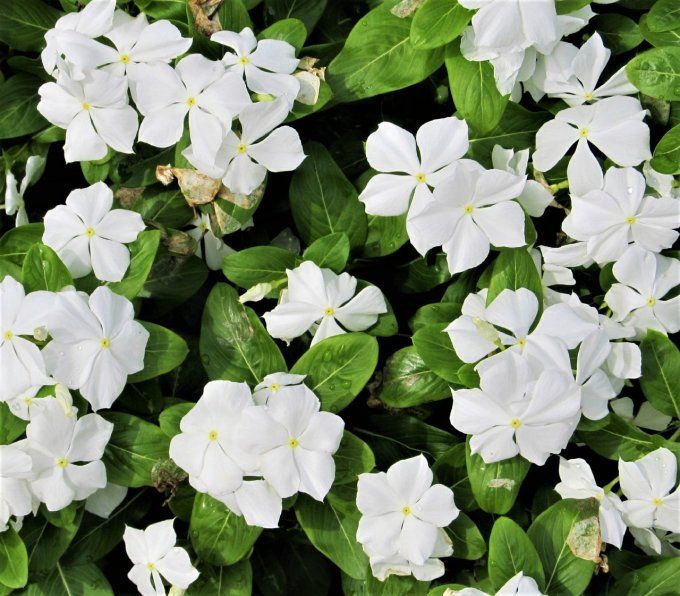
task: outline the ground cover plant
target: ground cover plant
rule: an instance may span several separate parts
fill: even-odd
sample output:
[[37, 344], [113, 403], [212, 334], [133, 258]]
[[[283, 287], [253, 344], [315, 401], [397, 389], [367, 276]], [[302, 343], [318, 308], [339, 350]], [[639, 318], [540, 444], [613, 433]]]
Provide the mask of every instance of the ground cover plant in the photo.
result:
[[0, 0], [0, 137], [2, 144], [0, 267], [0, 594], [91, 596], [109, 594], [460, 596], [485, 595], [676, 594], [680, 573], [680, 356], [673, 337], [680, 329], [680, 264], [676, 247], [680, 222], [680, 12], [675, 0]]

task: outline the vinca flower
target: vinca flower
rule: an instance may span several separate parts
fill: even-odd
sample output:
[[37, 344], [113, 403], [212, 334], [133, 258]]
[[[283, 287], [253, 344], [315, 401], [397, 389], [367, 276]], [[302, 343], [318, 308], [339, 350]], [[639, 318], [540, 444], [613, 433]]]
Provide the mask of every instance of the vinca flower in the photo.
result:
[[673, 229], [680, 226], [680, 201], [674, 198], [645, 196], [645, 177], [633, 168], [611, 168], [605, 173], [603, 188], [589, 191], [581, 197], [572, 196], [572, 210], [563, 221], [562, 229], [575, 240], [586, 242], [586, 254], [600, 265], [617, 260], [623, 255], [629, 245], [633, 244], [652, 252], [658, 252], [673, 245], [679, 234]]
[[136, 529], [126, 525], [123, 537], [127, 554], [134, 565], [128, 574], [128, 578], [134, 583], [142, 596], [165, 596], [166, 592], [162, 579], [167, 580], [171, 585], [184, 590], [199, 577], [199, 573], [192, 565], [187, 551], [183, 548], [175, 546], [177, 537], [173, 527], [174, 523], [173, 518], [150, 525], [144, 530]]
[[595, 498], [599, 501], [599, 519], [602, 541], [621, 549], [626, 529], [621, 513], [621, 500], [615, 492], [606, 492], [598, 486], [588, 462], [580, 458], [568, 460], [560, 457], [559, 469], [560, 481], [554, 488], [562, 498], [584, 499]]
[[209, 162], [215, 159], [225, 133], [231, 129], [232, 120], [251, 102], [244, 84], [235, 73], [226, 73], [221, 63], [210, 60], [199, 54], [192, 54], [180, 60], [174, 69], [169, 64], [139, 65], [136, 69], [136, 81], [135, 90], [137, 107], [144, 117], [139, 130], [139, 141], [158, 147], [168, 147], [177, 143], [181, 138], [184, 128], [184, 123], [188, 116], [189, 134], [193, 153], [200, 159]]
[[680, 330], [680, 295], [665, 300], [666, 295], [676, 286], [680, 284], [680, 262], [676, 259], [667, 257], [647, 251], [637, 246], [631, 246], [613, 266], [613, 274], [618, 283], [613, 284], [605, 295], [605, 301], [612, 311], [614, 320], [635, 328], [638, 336], [643, 337], [647, 328], [655, 329], [665, 333], [674, 333]]
[[432, 485], [433, 475], [424, 456], [421, 455], [394, 463], [386, 472], [360, 474], [357, 487], [357, 506], [362, 515], [360, 519], [356, 538], [370, 557], [375, 576], [383, 580], [391, 573], [399, 573], [404, 568], [418, 577], [433, 579], [444, 574], [444, 566], [436, 557], [450, 555], [453, 551], [450, 541], [442, 529], [448, 526], [459, 514], [451, 489], [441, 484]]
[[8, 529], [8, 523], [11, 517], [22, 517], [28, 515], [33, 510], [33, 499], [28, 482], [32, 474], [32, 460], [22, 447], [22, 442], [8, 445], [0, 445], [0, 534]]
[[89, 414], [77, 419], [72, 412], [66, 412], [57, 399], [46, 400], [37, 415], [33, 416], [26, 429], [26, 439], [25, 449], [32, 461], [31, 489], [50, 511], [57, 511], [67, 506], [74, 500], [82, 500], [106, 486], [106, 470], [101, 460], [113, 429], [113, 424], [96, 414]]
[[109, 147], [117, 152], [129, 154], [133, 152], [133, 143], [137, 132], [138, 124], [137, 113], [128, 103], [128, 86], [125, 78], [113, 76], [103, 71], [93, 70], [87, 72], [82, 80], [76, 80], [65, 73], [61, 73], [56, 81], [43, 84], [38, 90], [40, 97], [37, 109], [49, 122], [60, 128], [66, 129], [66, 138], [64, 146], [65, 162], [99, 160], [106, 156]]
[[557, 454], [565, 448], [577, 424], [580, 405], [579, 393], [575, 388], [570, 374], [556, 369], [546, 370], [536, 377], [516, 353], [510, 352], [499, 357], [483, 361], [476, 369], [480, 376], [480, 389], [453, 390], [453, 405], [450, 418], [452, 426], [461, 432], [471, 435], [470, 444], [471, 452], [480, 454], [486, 464], [508, 459], [518, 454], [534, 464], [542, 466], [551, 453]]
[[296, 394], [288, 393], [268, 402], [267, 406], [253, 406], [243, 411], [237, 434], [238, 443], [243, 450], [259, 456], [258, 468], [261, 475], [283, 499], [298, 492], [306, 493], [321, 502], [330, 489], [335, 477], [335, 463], [332, 455], [337, 451], [343, 434], [344, 420], [331, 412], [320, 412], [320, 402], [312, 392], [301, 392]]
[[260, 102], [244, 107], [239, 114], [241, 132], [240, 136], [228, 129], [215, 158], [208, 160], [197, 152], [193, 144], [182, 153], [188, 161], [200, 171], [214, 178], [221, 178], [223, 182], [232, 192], [240, 194], [250, 194], [264, 181], [267, 171], [274, 172], [291, 171], [297, 168], [305, 158], [298, 133], [290, 126], [279, 126], [289, 114], [289, 107], [284, 99], [280, 98], [271, 102]]
[[229, 69], [239, 74], [245, 81], [248, 88], [255, 93], [272, 95], [276, 97], [283, 97], [291, 107], [300, 89], [300, 84], [297, 78], [292, 75], [298, 65], [299, 61], [295, 56], [295, 48], [286, 41], [274, 39], [262, 39], [258, 41], [250, 27], [246, 27], [239, 33], [228, 31], [218, 31], [211, 36], [211, 40], [234, 50], [233, 52], [226, 52], [222, 60], [223, 64]]
[[88, 299], [73, 291], [62, 292], [57, 296], [50, 323], [50, 333], [53, 339], [43, 350], [48, 369], [57, 381], [72, 389], [78, 389], [94, 410], [109, 408], [123, 390], [129, 375], [144, 369], [144, 356], [149, 333], [141, 324], [134, 320], [134, 310], [131, 302], [104, 286], [99, 286]]
[[225, 256], [236, 252], [228, 246], [222, 239], [217, 237], [212, 231], [210, 222], [210, 218], [208, 214], [200, 214], [191, 221], [192, 229], [187, 232], [197, 243], [197, 249], [195, 254], [199, 257], [204, 257], [207, 267], [212, 270], [220, 270]]
[[7, 170], [5, 188], [5, 210], [8, 215], [16, 215], [15, 222], [16, 227], [29, 223], [25, 205], [24, 195], [28, 187], [32, 185], [39, 179], [43, 172], [45, 164], [45, 158], [37, 155], [32, 155], [27, 158], [25, 169], [25, 174], [20, 184], [17, 186], [17, 181], [11, 170]]
[[272, 310], [264, 314], [267, 329], [271, 336], [288, 341], [309, 331], [313, 332], [312, 346], [327, 337], [335, 336], [350, 331], [361, 331], [367, 329], [376, 323], [380, 314], [388, 312], [383, 293], [376, 286], [369, 286], [356, 293], [357, 280], [346, 272], [338, 276], [329, 269], [321, 268], [311, 261], [306, 261], [294, 270], [286, 269], [288, 280], [288, 288], [283, 292], [280, 303]]
[[571, 193], [580, 196], [591, 190], [602, 188], [602, 170], [590, 147], [590, 142], [613, 162], [621, 166], [636, 166], [651, 156], [649, 145], [649, 128], [643, 121], [646, 113], [636, 98], [618, 96], [604, 99], [594, 104], [586, 104], [565, 109], [557, 113], [554, 119], [541, 126], [536, 135], [536, 150], [533, 156], [534, 166], [542, 171], [549, 171], [576, 143], [576, 149], [568, 164], [567, 175]]
[[74, 278], [81, 278], [93, 271], [98, 280], [115, 282], [121, 280], [128, 268], [130, 261], [130, 250], [124, 245], [134, 241], [145, 226], [141, 216], [133, 211], [121, 209], [112, 209], [113, 193], [102, 181], [89, 187], [72, 191], [67, 198], [65, 205], [59, 205], [46, 213], [45, 220], [44, 243], [54, 249], [69, 269]]
[[[495, 592], [495, 596], [544, 596], [534, 579], [525, 575], [521, 571], [511, 578], [501, 587], [499, 591]], [[490, 596], [488, 593], [475, 588], [466, 588], [462, 590], [453, 592], [453, 596]], [[448, 588], [444, 593], [444, 596], [450, 596]]]
[[306, 376], [304, 375], [285, 373], [273, 373], [265, 376], [261, 383], [256, 386], [253, 392], [253, 397], [256, 404], [261, 405], [266, 405], [270, 399], [276, 399], [282, 395], [297, 395], [301, 393], [312, 392], [303, 382]]
[[380, 173], [372, 177], [359, 196], [359, 200], [365, 204], [366, 212], [371, 215], [390, 216], [398, 215], [408, 211], [412, 196], [416, 199], [425, 200], [429, 198], [433, 187], [450, 175], [452, 166], [468, 151], [468, 129], [466, 121], [451, 117], [429, 121], [421, 126], [415, 136], [406, 130], [389, 122], [382, 122], [366, 141], [366, 155], [369, 165]]

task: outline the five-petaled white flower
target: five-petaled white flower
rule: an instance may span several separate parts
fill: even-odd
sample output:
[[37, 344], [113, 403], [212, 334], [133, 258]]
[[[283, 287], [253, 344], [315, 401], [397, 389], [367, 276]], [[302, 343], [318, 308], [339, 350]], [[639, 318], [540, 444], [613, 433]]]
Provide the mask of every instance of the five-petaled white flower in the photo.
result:
[[144, 369], [144, 356], [149, 333], [141, 324], [134, 320], [134, 311], [132, 302], [101, 285], [87, 298], [74, 291], [62, 292], [58, 294], [50, 319], [50, 333], [53, 339], [43, 350], [47, 368], [57, 381], [72, 389], [79, 389], [81, 394], [91, 405], [93, 410], [109, 408], [123, 390], [128, 376]]
[[[390, 574], [390, 569], [384, 569], [386, 562], [393, 561], [407, 565], [435, 567], [429, 570], [423, 569], [433, 579], [444, 573], [444, 566], [436, 557], [449, 555], [454, 551], [442, 528], [447, 527], [459, 514], [451, 489], [441, 484], [432, 485], [433, 475], [423, 454], [412, 458], [396, 462], [385, 472], [360, 474], [357, 487], [357, 506], [362, 515], [359, 522], [356, 538], [370, 557], [374, 572], [381, 580]], [[420, 574], [421, 569], [412, 569]]]
[[128, 574], [128, 578], [135, 584], [142, 596], [165, 596], [166, 593], [162, 578], [166, 579], [171, 585], [184, 590], [199, 577], [199, 573], [192, 565], [187, 551], [183, 548], [175, 546], [177, 537], [173, 527], [174, 519], [169, 519], [150, 525], [144, 530], [136, 529], [126, 525], [123, 537], [127, 554], [134, 565]]
[[321, 412], [319, 399], [312, 392], [301, 392], [297, 394], [286, 394], [269, 401], [268, 406], [252, 406], [243, 412], [237, 434], [238, 443], [244, 451], [259, 455], [259, 472], [283, 499], [303, 491], [321, 502], [330, 489], [335, 477], [335, 463], [332, 455], [337, 451], [343, 434], [344, 422], [342, 418], [329, 412]]
[[568, 460], [560, 457], [559, 469], [560, 481], [554, 488], [562, 498], [584, 499], [595, 498], [600, 502], [599, 509], [599, 518], [602, 541], [615, 546], [620, 549], [626, 529], [621, 513], [621, 500], [615, 492], [606, 492], [598, 486], [588, 463], [581, 458]]
[[430, 197], [431, 189], [448, 176], [452, 165], [462, 158], [468, 149], [468, 128], [466, 122], [453, 117], [431, 120], [421, 126], [415, 136], [408, 131], [390, 122], [381, 122], [376, 131], [370, 134], [366, 142], [366, 155], [369, 165], [380, 173], [371, 178], [359, 198], [365, 205], [366, 212], [371, 215], [392, 216], [404, 213], [408, 210], [412, 197], [426, 199]]
[[5, 210], [8, 215], [16, 215], [15, 222], [16, 227], [29, 223], [25, 205], [24, 195], [28, 187], [33, 184], [39, 179], [43, 172], [45, 164], [45, 158], [37, 155], [32, 155], [27, 158], [25, 169], [25, 173], [20, 184], [17, 184], [16, 178], [9, 168], [6, 173], [5, 196]]
[[231, 129], [232, 121], [245, 106], [249, 105], [251, 101], [244, 84], [235, 73], [226, 73], [221, 63], [210, 60], [199, 54], [193, 54], [181, 59], [174, 69], [169, 64], [141, 65], [137, 67], [135, 90], [137, 107], [144, 117], [140, 127], [138, 140], [159, 147], [168, 147], [178, 142], [182, 136], [185, 120], [188, 114], [189, 132], [193, 153], [202, 161], [213, 162], [226, 132]]
[[47, 399], [37, 414], [33, 416], [26, 429], [26, 441], [25, 448], [32, 460], [31, 489], [50, 511], [57, 511], [69, 505], [72, 501], [85, 499], [97, 490], [106, 487], [106, 469], [101, 459], [113, 429], [113, 424], [96, 414], [88, 414], [78, 419], [72, 411], [66, 411], [61, 403], [55, 399]]
[[300, 61], [295, 56], [295, 48], [290, 44], [282, 40], [268, 39], [257, 40], [252, 30], [247, 26], [239, 33], [228, 31], [220, 31], [213, 34], [211, 40], [233, 49], [233, 52], [226, 52], [221, 61], [227, 68], [236, 72], [245, 79], [248, 88], [255, 93], [266, 94], [285, 98], [290, 108], [300, 89], [300, 84], [297, 78], [292, 75]]
[[388, 312], [383, 293], [375, 286], [364, 287], [356, 296], [357, 279], [345, 272], [338, 275], [329, 269], [321, 268], [311, 261], [305, 261], [294, 270], [286, 270], [288, 278], [288, 287], [282, 294], [280, 303], [272, 310], [264, 314], [267, 330], [274, 337], [288, 341], [302, 335], [310, 329], [313, 333], [312, 345], [326, 338], [350, 331], [362, 331], [376, 323], [380, 314]]
[[220, 238], [212, 232], [209, 214], [201, 213], [190, 222], [194, 227], [187, 232], [197, 243], [196, 255], [199, 257], [204, 257], [206, 264], [210, 270], [220, 270], [225, 257], [235, 251], [231, 248]]
[[649, 145], [649, 127], [643, 122], [646, 112], [636, 98], [619, 96], [604, 99], [594, 104], [586, 104], [565, 109], [557, 113], [554, 119], [541, 126], [536, 135], [536, 150], [533, 156], [534, 166], [543, 172], [553, 168], [576, 142], [576, 149], [568, 164], [567, 174], [571, 193], [580, 196], [591, 190], [602, 188], [602, 172], [599, 164], [589, 145], [591, 143], [615, 163], [622, 166], [636, 166], [651, 156]]
[[30, 457], [25, 451], [25, 441], [8, 445], [0, 445], [0, 533], [7, 529], [10, 517], [22, 517], [28, 515], [32, 510], [33, 499], [28, 482], [32, 474], [32, 461]]
[[75, 80], [66, 73], [60, 73], [57, 81], [43, 84], [39, 89], [40, 100], [37, 107], [38, 111], [51, 123], [66, 130], [64, 153], [66, 162], [99, 160], [107, 155], [107, 146], [121, 153], [133, 153], [133, 144], [138, 128], [137, 112], [128, 103], [128, 86], [125, 78], [114, 76], [100, 70], [89, 70], [82, 80]]
[[472, 453], [479, 453], [487, 464], [508, 459], [518, 454], [534, 464], [543, 465], [551, 453], [557, 454], [566, 447], [579, 419], [580, 400], [571, 375], [558, 369], [546, 370], [537, 377], [517, 354], [509, 351], [482, 362], [475, 367], [480, 376], [480, 389], [453, 390], [453, 405], [450, 419], [453, 426], [461, 432], [472, 435], [470, 445]]
[[619, 460], [619, 472], [621, 489], [627, 500], [622, 503], [624, 521], [630, 528], [649, 529], [654, 528], [680, 534], [680, 489], [676, 487], [677, 471], [677, 460], [673, 452], [665, 448], [660, 448], [635, 461], [629, 462]]
[[680, 330], [680, 296], [663, 299], [675, 286], [680, 285], [680, 261], [647, 251], [637, 246], [630, 246], [613, 267], [613, 274], [619, 283], [614, 283], [605, 295], [605, 301], [612, 311], [615, 320], [635, 328], [639, 337], [643, 337], [647, 328], [651, 328], [667, 333], [674, 333]]
[[467, 270], [481, 264], [489, 254], [491, 245], [499, 247], [519, 247], [525, 244], [525, 215], [520, 205], [512, 200], [520, 195], [525, 187], [526, 177], [499, 170], [485, 170], [474, 162], [453, 164], [447, 177], [437, 185], [430, 197], [415, 197], [407, 221], [407, 231], [411, 244], [423, 255], [434, 246], [441, 246], [447, 257], [448, 270], [453, 274]]
[[87, 188], [73, 190], [67, 198], [65, 205], [59, 205], [46, 213], [45, 220], [44, 243], [54, 249], [69, 269], [74, 278], [80, 278], [92, 272], [99, 280], [114, 282], [121, 280], [128, 268], [130, 261], [130, 253], [125, 244], [133, 242], [145, 227], [142, 217], [136, 212], [123, 209], [112, 209], [113, 193], [102, 181]]
[[290, 108], [284, 99], [280, 98], [270, 102], [264, 101], [249, 105], [239, 112], [239, 121], [242, 127], [240, 136], [231, 130], [227, 130], [215, 158], [207, 160], [197, 152], [193, 144], [183, 152], [186, 159], [200, 171], [214, 178], [221, 178], [224, 184], [233, 192], [239, 194], [250, 194], [264, 181], [267, 171], [275, 172], [292, 171], [300, 165], [305, 157], [297, 130], [287, 126], [278, 126], [286, 119]]

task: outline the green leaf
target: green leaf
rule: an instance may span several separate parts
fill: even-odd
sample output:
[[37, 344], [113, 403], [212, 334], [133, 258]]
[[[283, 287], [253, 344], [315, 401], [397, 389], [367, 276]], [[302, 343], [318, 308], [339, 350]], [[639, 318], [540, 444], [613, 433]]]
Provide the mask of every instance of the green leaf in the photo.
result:
[[222, 379], [240, 382], [245, 381], [252, 385], [256, 385], [268, 374], [286, 370], [286, 364], [280, 351], [261, 323], [254, 311], [240, 303], [236, 291], [229, 285], [220, 283], [214, 286], [208, 297], [204, 311], [201, 326], [200, 347], [201, 359], [210, 379]]
[[363, 206], [358, 200], [356, 189], [337, 165], [325, 147], [318, 143], [307, 143], [304, 147], [307, 157], [293, 175], [289, 192], [290, 204], [294, 221], [303, 240], [308, 244], [322, 237], [338, 232], [346, 232], [352, 247], [363, 245], [366, 237], [367, 222]]
[[524, 531], [516, 522], [506, 517], [501, 517], [494, 523], [489, 540], [489, 548], [488, 565], [489, 575], [496, 589], [500, 589], [504, 584], [518, 573], [522, 571], [525, 576], [533, 577], [541, 588], [545, 584], [545, 579], [541, 560], [533, 544]]
[[26, 427], [28, 422], [12, 414], [7, 403], [0, 403], [0, 445], [6, 445], [13, 442], [24, 433]]
[[459, 36], [467, 26], [474, 12], [464, 8], [455, 0], [425, 0], [413, 17], [410, 30], [410, 39], [414, 47], [421, 49], [430, 49], [439, 47], [447, 44]]
[[195, 256], [184, 258], [176, 258], [169, 254], [162, 245], [159, 249], [159, 256], [162, 251], [162, 256], [156, 258], [143, 289], [143, 296], [162, 301], [162, 305], [167, 309], [182, 303], [192, 296], [201, 288], [208, 276], [208, 270], [203, 260]]
[[663, 47], [649, 50], [638, 55], [630, 61], [626, 67], [626, 73], [631, 83], [644, 93], [652, 97], [671, 101], [680, 100], [680, 47]]
[[73, 566], [67, 566], [57, 562], [51, 574], [37, 584], [31, 584], [26, 591], [26, 596], [113, 596], [114, 593], [108, 581], [100, 569], [95, 564], [89, 564]]
[[10, 526], [0, 534], [0, 583], [10, 588], [20, 588], [26, 585], [28, 578], [28, 557], [26, 547], [14, 528]]
[[282, 19], [288, 20], [292, 17], [301, 20], [306, 29], [306, 33], [310, 34], [323, 14], [327, 4], [327, 0], [265, 0], [265, 18], [268, 23], [275, 21], [281, 22]]
[[614, 13], [596, 15], [592, 22], [595, 29], [602, 36], [605, 46], [611, 50], [613, 55], [621, 54], [631, 50], [641, 44], [644, 39], [639, 27], [632, 19], [623, 15]]
[[374, 577], [369, 569], [366, 574], [368, 579], [362, 580], [356, 579], [344, 573], [342, 575], [342, 590], [346, 596], [427, 596], [430, 582], [416, 580], [413, 576], [404, 576], [390, 575], [385, 581], [381, 581]]
[[247, 10], [242, 0], [224, 0], [219, 6], [217, 13], [222, 30], [239, 32], [244, 28], [253, 26]]
[[642, 376], [640, 380], [641, 387], [646, 398], [656, 409], [668, 415], [680, 418], [680, 352], [676, 346], [665, 334], [649, 329], [640, 346], [642, 353]]
[[408, 240], [405, 224], [407, 213], [402, 214], [404, 215], [385, 217], [373, 215], [368, 215], [368, 228], [366, 240], [362, 252], [362, 256], [367, 257], [372, 257], [385, 256], [393, 253], [403, 246]]
[[445, 529], [453, 544], [453, 557], [466, 560], [478, 560], [486, 553], [486, 544], [480, 531], [474, 522], [465, 513], [460, 512], [456, 519]]
[[337, 273], [341, 273], [345, 267], [349, 258], [350, 248], [349, 238], [345, 232], [338, 232], [320, 238], [314, 241], [303, 253], [303, 259], [313, 261], [320, 267], [327, 268], [332, 270]]
[[166, 373], [172, 371], [182, 363], [188, 354], [188, 347], [184, 339], [175, 333], [157, 324], [139, 321], [150, 334], [146, 347], [144, 361], [144, 369], [128, 377], [128, 383], [136, 383], [148, 380]]
[[[0, 106], [0, 139], [7, 139], [19, 137], [33, 133], [47, 126], [47, 122], [37, 110], [37, 106], [39, 99], [38, 91], [41, 81], [33, 76], [25, 74], [16, 74], [0, 85], [3, 100]], [[3, 18], [0, 22], [0, 35], [6, 16], [3, 12]]]
[[32, 223], [11, 229], [4, 234], [0, 239], [0, 256], [1, 256], [18, 265], [22, 265], [27, 253], [33, 245], [40, 242], [44, 231], [44, 227], [42, 223]]
[[350, 432], [345, 430], [338, 450], [333, 456], [336, 468], [334, 486], [345, 484], [355, 485], [359, 474], [371, 471], [375, 466], [375, 459], [372, 451], [368, 444]]
[[23, 282], [22, 275], [22, 267], [14, 263], [8, 258], [0, 257], [0, 282], [8, 275], [21, 283]]
[[23, 263], [22, 274], [23, 283], [27, 293], [42, 290], [56, 292], [73, 285], [73, 280], [68, 269], [53, 250], [48, 246], [41, 244], [34, 244], [29, 250]]
[[193, 212], [179, 189], [166, 189], [160, 190], [154, 187], [145, 187], [141, 196], [137, 197], [129, 208], [139, 213], [144, 220], [155, 222], [164, 226], [177, 229], [182, 227], [192, 220]]
[[233, 565], [215, 567], [202, 564], [199, 578], [193, 583], [189, 587], [186, 591], [186, 596], [203, 596], [207, 594], [214, 596], [252, 596], [253, 571], [249, 560], [243, 560]]
[[461, 315], [461, 304], [452, 302], [439, 302], [441, 303], [426, 304], [419, 308], [408, 324], [414, 332], [429, 325], [449, 323]]
[[249, 195], [238, 195], [226, 193], [226, 198], [220, 198], [223, 193], [219, 193], [217, 199], [212, 204], [215, 216], [212, 220], [213, 232], [219, 237], [241, 230], [244, 224], [252, 219], [263, 198], [265, 185], [263, 183]]
[[645, 40], [655, 47], [674, 46], [680, 46], [680, 26], [674, 30], [661, 32], [652, 32], [647, 26], [647, 15], [643, 15], [638, 23], [639, 29]]
[[334, 92], [336, 102], [349, 102], [398, 90], [420, 82], [434, 72], [442, 64], [443, 54], [442, 49], [428, 50], [415, 49], [410, 39], [411, 18], [399, 18], [389, 12], [396, 2], [391, 0], [379, 5], [359, 20], [350, 33], [341, 52], [332, 60], [327, 71], [327, 79]]
[[652, 32], [663, 32], [672, 30], [680, 27], [680, 8], [676, 0], [658, 0], [652, 7], [647, 16], [647, 25]]
[[73, 524], [67, 527], [58, 527], [51, 524], [41, 516], [33, 516], [24, 518], [21, 534], [28, 553], [29, 575], [32, 582], [52, 572], [57, 562], [67, 549], [77, 532], [84, 511], [80, 507]]
[[543, 287], [539, 272], [531, 256], [526, 248], [505, 248], [500, 250], [499, 255], [494, 263], [487, 296], [487, 306], [505, 289], [516, 290], [522, 287], [530, 290], [537, 296], [540, 313], [543, 296]]
[[[297, 52], [301, 50], [305, 42], [307, 35], [307, 30], [304, 23], [299, 18], [285, 18], [275, 22], [257, 35], [258, 40], [265, 39], [275, 39], [284, 41], [294, 46]], [[318, 0], [314, 0], [317, 4]]]
[[431, 370], [427, 366], [414, 347], [410, 346], [398, 351], [388, 358], [383, 373], [383, 380], [378, 396], [381, 401], [388, 406], [398, 408], [411, 407], [434, 401], [449, 398], [451, 394], [448, 384]]
[[296, 265], [296, 255], [284, 249], [272, 246], [255, 246], [231, 254], [226, 256], [223, 262], [222, 271], [229, 281], [243, 288], [247, 289], [259, 283], [279, 281], [286, 279], [286, 269], [293, 269]]
[[220, 566], [231, 565], [245, 558], [262, 531], [260, 527], [249, 526], [243, 517], [235, 514], [222, 503], [203, 493], [198, 493], [195, 499], [190, 521], [189, 535], [193, 547], [199, 558], [211, 564]]
[[522, 457], [518, 456], [498, 462], [488, 464], [477, 454], [470, 453], [469, 437], [466, 444], [466, 465], [473, 494], [481, 509], [489, 513], [505, 514], [512, 508], [518, 495], [521, 485], [530, 467], [530, 463]]
[[160, 232], [157, 230], [148, 230], [140, 233], [135, 241], [128, 245], [131, 253], [131, 258], [129, 267], [124, 277], [121, 281], [108, 284], [109, 288], [113, 291], [129, 299], [135, 298], [142, 290], [147, 280], [152, 268], [158, 249], [160, 242]]
[[133, 0], [140, 11], [156, 20], [163, 19], [167, 19], [182, 23], [186, 23], [186, 0]]
[[107, 469], [107, 480], [112, 483], [130, 487], [153, 486], [152, 472], [155, 466], [168, 459], [169, 438], [159, 427], [135, 416], [118, 412], [106, 412], [101, 415], [114, 424], [113, 432], [105, 451], [103, 459]]
[[2, 17], [0, 21], [0, 41], [18, 51], [40, 51], [45, 45], [44, 34], [53, 27], [56, 21], [61, 15], [59, 11], [40, 0], [0, 0], [0, 13]]
[[449, 325], [445, 323], [428, 325], [417, 330], [412, 339], [415, 348], [427, 367], [443, 379], [451, 383], [459, 383], [458, 371], [465, 364], [457, 355], [454, 349], [449, 336], [444, 330]]
[[510, 96], [503, 96], [498, 90], [494, 76], [493, 68], [488, 61], [470, 61], [461, 55], [457, 44], [451, 44], [447, 46], [445, 62], [448, 73], [450, 90], [458, 115], [468, 123], [477, 134], [487, 133], [495, 128], [500, 123]]
[[478, 508], [472, 490], [469, 479], [466, 465], [465, 444], [459, 443], [451, 447], [437, 458], [434, 463], [432, 469], [437, 481], [447, 486], [453, 490], [456, 505], [461, 509], [465, 511], [471, 511]]
[[595, 560], [599, 560], [601, 546], [600, 529], [598, 517], [599, 503], [595, 498], [581, 500], [565, 499], [556, 503], [539, 515], [531, 525], [527, 533], [537, 551], [542, 563], [545, 579], [544, 592], [553, 596], [571, 595], [575, 596], [582, 594], [590, 582], [596, 567]]
[[338, 412], [348, 405], [359, 394], [373, 374], [378, 361], [378, 344], [375, 338], [363, 333], [349, 333], [327, 338], [310, 348], [292, 367], [291, 374], [307, 374], [306, 383], [319, 398], [323, 409], [333, 412]]
[[180, 432], [180, 427], [179, 427], [181, 419], [192, 409], [195, 404], [191, 402], [181, 402], [164, 409], [159, 415], [159, 425], [161, 429], [167, 436], [171, 438]]
[[677, 595], [680, 578], [680, 558], [671, 557], [661, 561], [633, 570], [622, 577], [620, 581], [615, 584], [612, 593], [630, 596], [673, 596]]
[[653, 157], [650, 164], [654, 170], [663, 174], [674, 175], [680, 173], [680, 124], [674, 127], [664, 135], [655, 147]]
[[353, 499], [345, 498], [331, 489], [324, 502], [319, 502], [306, 495], [300, 495], [295, 506], [296, 517], [302, 528], [312, 544], [335, 564], [345, 573], [356, 579], [366, 579], [368, 571], [368, 558], [356, 538], [360, 514]]

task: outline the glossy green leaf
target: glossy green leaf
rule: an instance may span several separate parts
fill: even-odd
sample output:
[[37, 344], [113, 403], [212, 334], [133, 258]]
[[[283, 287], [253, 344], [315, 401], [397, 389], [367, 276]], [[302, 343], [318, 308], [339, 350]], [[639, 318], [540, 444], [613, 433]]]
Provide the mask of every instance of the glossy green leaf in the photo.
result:
[[26, 546], [13, 527], [9, 527], [0, 533], [0, 583], [10, 588], [20, 588], [26, 585], [28, 578], [28, 558]]
[[19, 51], [40, 51], [45, 45], [44, 34], [53, 27], [56, 21], [61, 15], [60, 11], [40, 0], [0, 0], [0, 13], [2, 17], [0, 21], [0, 41]]
[[533, 544], [522, 528], [512, 519], [505, 517], [501, 517], [494, 523], [489, 540], [489, 548], [488, 565], [489, 575], [495, 587], [499, 589], [509, 580], [520, 572], [534, 579], [541, 588], [545, 581], [541, 560]]
[[128, 383], [136, 383], [148, 380], [171, 371], [181, 365], [188, 353], [188, 348], [184, 339], [172, 331], [157, 324], [141, 321], [141, 323], [150, 335], [145, 350], [144, 369], [128, 377]]
[[27, 293], [40, 290], [56, 292], [73, 285], [73, 280], [69, 271], [54, 251], [48, 246], [41, 244], [34, 244], [29, 250], [23, 263], [22, 276], [24, 287]]
[[467, 26], [474, 12], [464, 8], [455, 0], [426, 0], [416, 12], [411, 23], [410, 36], [411, 41], [416, 48], [423, 49], [436, 48], [447, 44], [459, 36]]
[[652, 97], [670, 101], [680, 100], [680, 47], [662, 47], [649, 50], [638, 55], [630, 61], [626, 67], [627, 76], [631, 83], [644, 93]]
[[337, 273], [341, 273], [346, 266], [350, 251], [350, 246], [349, 239], [346, 233], [342, 232], [338, 232], [322, 237], [314, 241], [304, 252], [302, 256], [303, 260], [310, 260], [316, 263], [320, 267], [330, 269]]

